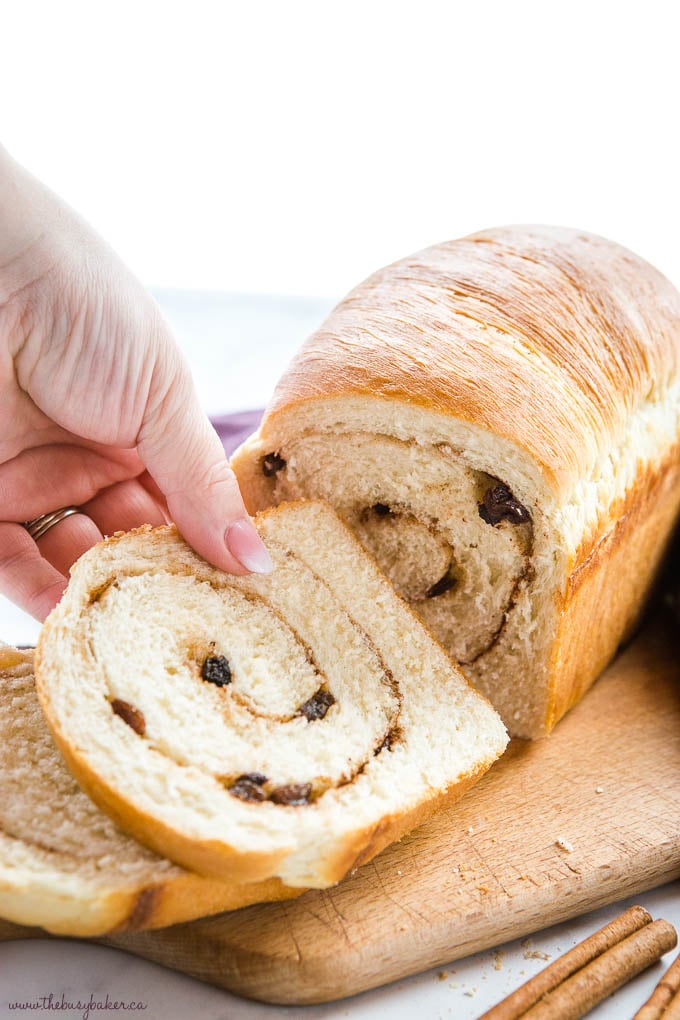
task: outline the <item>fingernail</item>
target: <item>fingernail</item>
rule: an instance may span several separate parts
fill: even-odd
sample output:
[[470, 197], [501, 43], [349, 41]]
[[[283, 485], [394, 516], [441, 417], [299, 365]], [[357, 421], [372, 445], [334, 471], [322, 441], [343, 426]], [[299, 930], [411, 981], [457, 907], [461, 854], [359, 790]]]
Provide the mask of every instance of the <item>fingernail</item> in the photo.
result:
[[273, 570], [274, 564], [256, 529], [250, 521], [244, 519], [233, 523], [227, 530], [225, 538], [227, 547], [233, 556], [248, 570], [255, 573], [266, 574]]

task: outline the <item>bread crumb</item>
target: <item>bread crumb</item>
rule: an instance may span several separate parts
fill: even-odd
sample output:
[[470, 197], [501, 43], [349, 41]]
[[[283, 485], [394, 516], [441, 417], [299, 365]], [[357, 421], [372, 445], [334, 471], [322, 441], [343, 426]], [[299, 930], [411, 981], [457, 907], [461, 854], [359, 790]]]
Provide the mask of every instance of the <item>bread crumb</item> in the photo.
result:
[[448, 976], [449, 976], [447, 970], [443, 970], [438, 973], [438, 978], [441, 982], [442, 981], [446, 980]]
[[551, 955], [539, 950], [526, 950], [523, 955], [525, 959], [538, 959], [546, 961], [551, 959]]
[[503, 966], [503, 958], [504, 954], [503, 951], [497, 950], [493, 953], [494, 961], [494, 970], [498, 971], [502, 970]]
[[560, 849], [568, 853], [574, 852], [574, 846], [567, 840], [562, 837], [560, 837], [555, 841], [555, 845]]
[[602, 786], [598, 786], [595, 790], [596, 794], [600, 794], [604, 793], [604, 789]]

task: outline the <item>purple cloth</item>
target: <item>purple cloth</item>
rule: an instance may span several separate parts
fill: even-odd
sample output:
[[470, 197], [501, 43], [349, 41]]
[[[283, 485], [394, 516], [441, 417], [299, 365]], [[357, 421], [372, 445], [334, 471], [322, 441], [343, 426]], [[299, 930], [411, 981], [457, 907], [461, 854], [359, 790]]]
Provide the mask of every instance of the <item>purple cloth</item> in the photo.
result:
[[222, 442], [227, 456], [231, 455], [241, 442], [257, 429], [264, 411], [259, 409], [234, 413], [210, 418], [212, 423]]

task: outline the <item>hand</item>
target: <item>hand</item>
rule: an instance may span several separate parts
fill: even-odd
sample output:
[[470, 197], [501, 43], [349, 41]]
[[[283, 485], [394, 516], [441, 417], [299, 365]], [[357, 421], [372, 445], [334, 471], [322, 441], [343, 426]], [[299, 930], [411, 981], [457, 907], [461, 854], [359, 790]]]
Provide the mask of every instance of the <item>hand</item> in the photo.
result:
[[[60, 598], [71, 563], [105, 534], [173, 519], [187, 542], [215, 566], [236, 574], [271, 570], [271, 561], [248, 516], [220, 442], [201, 409], [189, 371], [156, 304], [100, 238], [65, 205], [18, 166], [0, 148], [0, 591], [42, 621]], [[83, 513], [66, 518], [35, 543], [20, 523], [67, 505], [77, 505]]]

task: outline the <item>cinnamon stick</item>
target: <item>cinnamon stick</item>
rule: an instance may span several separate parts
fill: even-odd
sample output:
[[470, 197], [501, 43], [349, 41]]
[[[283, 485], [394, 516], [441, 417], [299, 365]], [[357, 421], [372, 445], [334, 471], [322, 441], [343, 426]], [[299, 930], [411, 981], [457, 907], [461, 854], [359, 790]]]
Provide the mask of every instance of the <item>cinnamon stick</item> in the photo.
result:
[[677, 935], [673, 926], [665, 920], [657, 920], [645, 926], [612, 947], [565, 981], [524, 1014], [523, 1020], [579, 1020], [599, 1003], [636, 975], [657, 961], [668, 951], [677, 945]]
[[[678, 995], [680, 988], [680, 956], [678, 956], [658, 982], [651, 996], [647, 1001], [636, 1013], [633, 1020], [659, 1020], [663, 1016], [665, 1020], [672, 1015], [667, 1011], [674, 1003], [674, 998], [678, 1000], [675, 1009], [680, 1008], [680, 999]], [[675, 1015], [680, 1016], [679, 1011]]]
[[590, 962], [633, 933], [652, 922], [651, 916], [642, 906], [633, 906], [580, 943], [521, 986], [504, 1000], [485, 1013], [478, 1020], [518, 1020], [540, 999]]
[[680, 1017], [680, 990], [673, 997], [661, 1015], [664, 1020], [678, 1020]]

